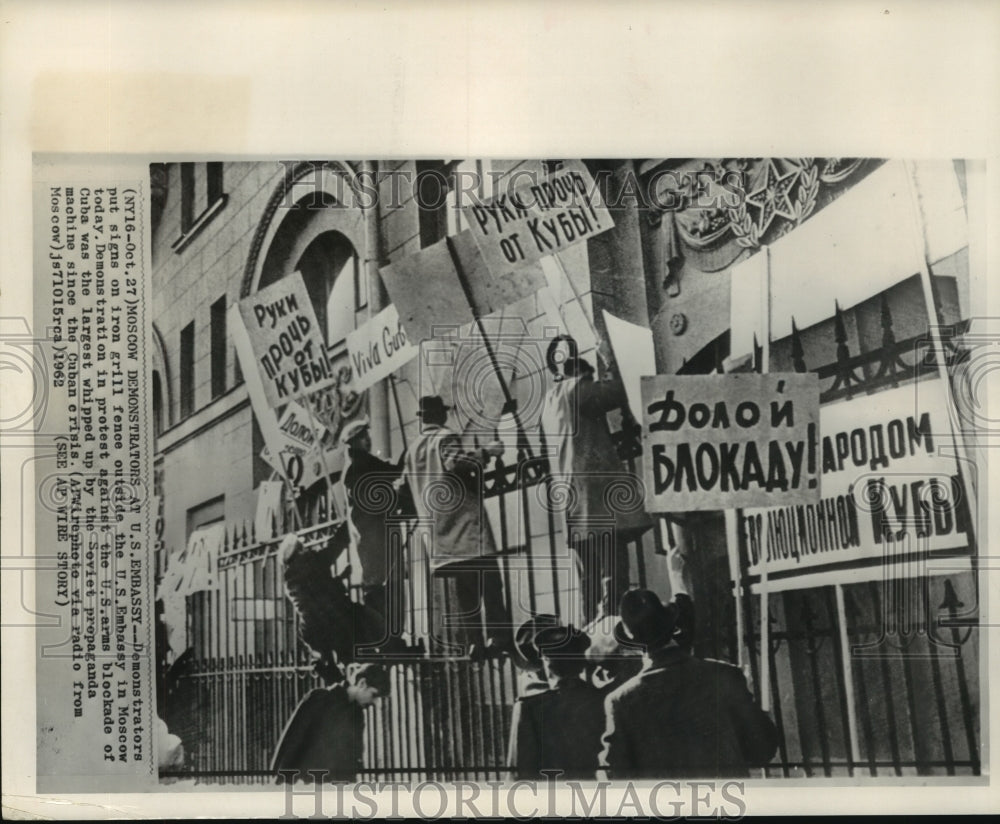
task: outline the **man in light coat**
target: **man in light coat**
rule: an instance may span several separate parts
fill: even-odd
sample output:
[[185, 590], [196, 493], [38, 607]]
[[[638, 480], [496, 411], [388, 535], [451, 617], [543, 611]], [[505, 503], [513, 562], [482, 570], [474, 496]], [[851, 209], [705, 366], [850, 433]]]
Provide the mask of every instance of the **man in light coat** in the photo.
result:
[[447, 647], [456, 643], [473, 654], [499, 655], [511, 648], [511, 629], [503, 595], [501, 577], [496, 559], [497, 547], [483, 508], [482, 491], [482, 469], [489, 459], [499, 454], [500, 446], [471, 453], [466, 451], [458, 434], [446, 427], [448, 407], [438, 395], [420, 398], [418, 414], [422, 419], [420, 435], [407, 452], [404, 473], [419, 517], [433, 526], [428, 557], [434, 580], [441, 584], [453, 583], [455, 602], [444, 610], [435, 610], [436, 626], [432, 626], [433, 639]]
[[[576, 357], [574, 345], [563, 365], [563, 371], [546, 395], [541, 420], [547, 447], [556, 453], [551, 469], [551, 500], [554, 508], [559, 508], [567, 541], [574, 550], [581, 589], [583, 624], [587, 625], [614, 612], [620, 598], [629, 587], [629, 564], [627, 543], [652, 524], [641, 510], [641, 488], [636, 477], [626, 470], [608, 429], [607, 414], [627, 404], [621, 380], [595, 381], [593, 368], [586, 360]], [[566, 506], [556, 507], [563, 500]], [[613, 532], [611, 541], [605, 538]]]

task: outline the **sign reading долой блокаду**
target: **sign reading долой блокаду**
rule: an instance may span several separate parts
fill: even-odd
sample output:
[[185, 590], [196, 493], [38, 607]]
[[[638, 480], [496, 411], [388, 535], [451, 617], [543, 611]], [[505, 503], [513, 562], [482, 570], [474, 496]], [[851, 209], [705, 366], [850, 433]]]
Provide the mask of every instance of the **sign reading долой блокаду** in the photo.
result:
[[819, 470], [817, 456], [819, 405], [818, 378], [811, 374], [648, 376], [642, 378], [644, 465], [647, 509], [655, 513], [816, 502], [819, 497]]
[[336, 383], [336, 376], [301, 274], [296, 272], [238, 302], [239, 309], [245, 325], [268, 403], [273, 408]]

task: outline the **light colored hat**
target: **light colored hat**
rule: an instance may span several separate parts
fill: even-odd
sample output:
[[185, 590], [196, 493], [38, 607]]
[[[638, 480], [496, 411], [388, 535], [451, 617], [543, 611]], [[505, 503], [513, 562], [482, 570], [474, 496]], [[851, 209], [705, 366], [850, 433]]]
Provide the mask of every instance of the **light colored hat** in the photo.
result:
[[349, 444], [352, 440], [370, 427], [370, 421], [366, 418], [361, 418], [347, 424], [343, 429], [340, 438], [342, 444]]

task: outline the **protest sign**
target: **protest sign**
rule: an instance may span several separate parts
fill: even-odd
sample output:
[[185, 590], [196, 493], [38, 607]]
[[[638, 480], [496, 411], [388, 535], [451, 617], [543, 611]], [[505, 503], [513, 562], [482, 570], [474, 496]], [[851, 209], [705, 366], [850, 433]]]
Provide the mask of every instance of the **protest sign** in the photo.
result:
[[465, 230], [449, 238], [457, 265], [467, 285], [476, 315], [484, 317], [536, 292], [547, 285], [547, 280], [540, 263], [536, 262], [499, 269], [490, 265], [483, 255], [472, 230]]
[[331, 444], [335, 443], [327, 428], [321, 423], [304, 407], [293, 401], [287, 405], [278, 422], [278, 431], [285, 442], [284, 449], [297, 448], [299, 452], [310, 451], [321, 441]]
[[518, 270], [491, 271], [478, 248], [470, 230], [464, 230], [381, 269], [380, 273], [410, 343], [414, 344], [432, 338], [435, 326], [460, 326], [473, 321], [475, 317], [485, 317], [546, 286], [546, 278], [539, 264], [522, 265]]
[[819, 378], [814, 374], [729, 375], [647, 376], [642, 378], [644, 461], [647, 509], [655, 513], [818, 502], [819, 496], [818, 438]]
[[257, 503], [254, 522], [256, 535], [259, 540], [263, 540], [274, 535], [275, 524], [281, 524], [281, 513], [283, 485], [282, 481], [262, 481], [257, 487]]
[[410, 343], [395, 306], [391, 304], [361, 326], [348, 334], [346, 341], [350, 363], [353, 371], [352, 387], [359, 392], [370, 387], [407, 363], [419, 353], [419, 347]]
[[[886, 554], [959, 549], [969, 544], [961, 481], [955, 457], [940, 452], [950, 428], [942, 383], [937, 379], [923, 382], [916, 393], [911, 385], [825, 406], [820, 411], [822, 433], [819, 451], [823, 498], [816, 503], [764, 509], [747, 509], [741, 514], [739, 526], [744, 537], [750, 574], [759, 574], [764, 564], [770, 576], [810, 572], [819, 565], [862, 563], [867, 560], [881, 561]], [[881, 563], [870, 567], [874, 576], [883, 575]]]
[[446, 238], [379, 270], [383, 281], [393, 303], [396, 307], [409, 341], [414, 344], [433, 337], [433, 326], [442, 324], [461, 325], [474, 321], [473, 308], [470, 304], [449, 250]]
[[560, 251], [597, 235], [613, 227], [613, 221], [600, 196], [592, 176], [581, 161], [566, 161], [561, 169], [543, 180], [524, 185], [497, 196], [487, 203], [469, 205], [462, 207], [472, 234], [491, 272], [502, 273]]
[[260, 374], [268, 404], [274, 407], [333, 384], [337, 380], [334, 368], [318, 325], [301, 273], [296, 272], [238, 302], [238, 306], [249, 337], [255, 360], [255, 368]]
[[164, 602], [164, 620], [171, 649], [182, 650], [186, 647], [186, 597], [199, 591], [215, 589], [217, 585], [216, 577], [218, 558], [222, 551], [225, 539], [225, 525], [222, 521], [197, 528], [191, 532], [186, 547], [178, 553], [171, 553], [156, 597]]
[[603, 316], [619, 374], [625, 389], [630, 409], [636, 421], [642, 419], [641, 377], [651, 376], [656, 374], [653, 335], [650, 329], [623, 320], [603, 310]]
[[[255, 356], [247, 328], [244, 324], [243, 316], [237, 304], [232, 304], [228, 312], [227, 324], [244, 378], [252, 409], [264, 440], [265, 446], [262, 457], [265, 452], [279, 456], [283, 450], [285, 441], [279, 430], [279, 422], [275, 410], [269, 405], [264, 388], [264, 379], [257, 369]], [[269, 458], [264, 459], [275, 468], [284, 479], [289, 480], [281, 462], [276, 464]]]

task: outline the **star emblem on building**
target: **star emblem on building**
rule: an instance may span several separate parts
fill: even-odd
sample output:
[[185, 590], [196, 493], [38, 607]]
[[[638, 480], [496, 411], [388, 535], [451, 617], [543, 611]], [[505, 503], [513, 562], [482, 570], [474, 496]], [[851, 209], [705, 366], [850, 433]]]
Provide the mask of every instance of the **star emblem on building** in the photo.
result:
[[776, 214], [791, 220], [795, 219], [794, 208], [788, 195], [798, 176], [798, 170], [793, 170], [781, 176], [773, 161], [769, 158], [756, 188], [746, 195], [747, 202], [758, 208], [760, 213], [757, 224], [760, 235], [765, 234]]

